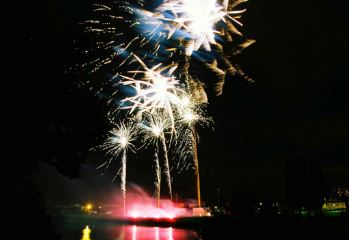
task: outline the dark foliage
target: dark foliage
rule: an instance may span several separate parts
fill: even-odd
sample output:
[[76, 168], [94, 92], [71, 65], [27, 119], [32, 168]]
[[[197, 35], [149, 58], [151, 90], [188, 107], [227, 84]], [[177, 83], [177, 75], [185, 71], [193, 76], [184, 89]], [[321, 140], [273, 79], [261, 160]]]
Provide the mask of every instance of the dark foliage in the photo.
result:
[[302, 208], [306, 210], [320, 210], [322, 206], [323, 202], [324, 194], [324, 179], [320, 165], [319, 160], [312, 154], [306, 154], [302, 153], [296, 155], [287, 162], [285, 168], [285, 187], [286, 197], [289, 209], [294, 210], [301, 210]]

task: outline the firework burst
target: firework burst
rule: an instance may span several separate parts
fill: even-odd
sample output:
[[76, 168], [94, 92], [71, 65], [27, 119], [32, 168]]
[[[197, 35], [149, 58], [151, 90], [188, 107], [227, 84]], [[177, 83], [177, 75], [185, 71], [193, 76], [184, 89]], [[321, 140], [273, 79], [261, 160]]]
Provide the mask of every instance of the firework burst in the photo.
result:
[[182, 159], [186, 160], [190, 155], [193, 160], [196, 178], [197, 193], [198, 207], [201, 207], [201, 199], [200, 176], [198, 154], [198, 138], [196, 128], [197, 125], [207, 126], [212, 123], [212, 119], [205, 116], [203, 108], [201, 104], [196, 103], [194, 99], [188, 95], [184, 95], [180, 98], [181, 100], [178, 106], [177, 113], [178, 120], [180, 124], [178, 124], [179, 128], [179, 135], [187, 137], [177, 140], [177, 146], [180, 151], [178, 152]]
[[117, 123], [114, 129], [109, 132], [109, 136], [105, 142], [100, 146], [100, 149], [105, 152], [106, 155], [111, 157], [96, 169], [103, 168], [107, 169], [111, 163], [113, 159], [117, 158], [122, 152], [121, 166], [119, 170], [114, 179], [120, 174], [121, 178], [121, 190], [123, 198], [124, 216], [126, 212], [126, 178], [127, 156], [127, 150], [133, 150], [135, 146], [131, 143], [136, 140], [136, 126], [133, 122], [124, 123], [122, 122], [118, 124]]
[[157, 10], [163, 14], [162, 20], [168, 23], [171, 27], [167, 37], [170, 38], [176, 32], [182, 32], [183, 38], [188, 39], [185, 50], [185, 54], [188, 56], [192, 55], [193, 51], [197, 51], [201, 46], [207, 51], [211, 51], [210, 44], [216, 44], [216, 35], [222, 33], [217, 25], [221, 22], [225, 23], [225, 26], [229, 26], [229, 29], [237, 33], [239, 33], [230, 21], [231, 21], [239, 25], [243, 25], [237, 20], [245, 10], [233, 11], [228, 11], [229, 1], [225, 0], [222, 5], [215, 0], [166, 0]]
[[171, 65], [163, 67], [162, 68], [160, 63], [149, 69], [141, 59], [134, 55], [137, 60], [143, 69], [144, 70], [139, 70], [127, 71], [130, 73], [135, 75], [142, 74], [141, 78], [130, 77], [122, 75], [120, 76], [124, 79], [121, 84], [128, 86], [132, 86], [136, 91], [136, 95], [122, 100], [123, 103], [129, 103], [130, 106], [121, 107], [121, 108], [130, 110], [131, 114], [137, 109], [142, 112], [146, 112], [148, 111], [152, 113], [157, 109], [164, 109], [164, 110], [170, 119], [174, 130], [174, 124], [173, 105], [178, 105], [178, 94], [184, 91], [179, 88], [179, 81], [173, 75], [178, 65]]
[[[240, 10], [236, 7], [247, 0], [164, 0], [160, 7], [155, 7], [150, 2], [142, 1], [135, 1], [131, 3], [126, 1], [119, 0], [105, 5], [95, 4], [94, 18], [82, 23], [85, 34], [81, 43], [85, 48], [80, 49], [84, 62], [77, 67], [92, 74], [100, 70], [110, 75], [111, 79], [105, 79], [90, 77], [86, 77], [88, 87], [98, 95], [106, 99], [114, 104], [119, 85], [119, 80], [116, 76], [123, 75], [125, 69], [129, 69], [134, 62], [139, 62], [138, 59], [142, 59], [142, 71], [147, 71], [144, 66], [148, 69], [149, 62], [160, 62], [169, 67], [168, 70], [174, 68], [182, 57], [189, 57], [193, 54], [194, 58], [200, 61], [188, 63], [193, 70], [189, 73], [191, 81], [192, 91], [199, 92], [205, 99], [202, 81], [205, 77], [195, 75], [204, 69], [214, 74], [213, 78], [216, 83], [214, 89], [217, 95], [222, 93], [226, 74], [243, 76], [247, 81], [251, 81], [237, 65], [233, 64], [230, 55], [236, 55], [255, 41], [249, 39], [244, 42], [242, 36], [237, 27], [241, 25], [239, 18], [245, 10]], [[223, 47], [230, 50], [229, 55], [225, 55]], [[134, 99], [139, 106], [140, 99]], [[132, 57], [136, 55], [140, 58]], [[161, 75], [170, 75], [161, 73]]]
[[156, 155], [155, 153], [156, 158], [155, 163], [156, 161], [156, 177], [157, 177], [155, 185], [157, 188], [155, 194], [158, 200], [158, 205], [160, 200], [160, 194], [161, 172], [159, 156], [162, 150], [164, 161], [164, 173], [166, 177], [166, 181], [168, 186], [169, 194], [172, 201], [172, 187], [170, 169], [167, 145], [165, 136], [166, 132], [169, 132], [171, 128], [170, 122], [167, 116], [163, 112], [158, 110], [153, 113], [145, 113], [143, 118], [140, 124], [140, 128], [143, 134], [145, 144], [149, 144], [151, 143], [155, 144], [156, 148]]

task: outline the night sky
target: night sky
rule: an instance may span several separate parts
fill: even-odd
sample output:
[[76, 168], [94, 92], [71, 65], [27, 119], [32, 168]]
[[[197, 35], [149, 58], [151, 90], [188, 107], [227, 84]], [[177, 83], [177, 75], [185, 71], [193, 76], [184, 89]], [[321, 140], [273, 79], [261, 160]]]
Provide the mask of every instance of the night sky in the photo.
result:
[[[265, 195], [277, 200], [284, 199], [284, 181], [285, 163], [300, 153], [310, 154], [319, 160], [327, 187], [349, 185], [349, 98], [347, 92], [349, 88], [348, 33], [349, 3], [344, 0], [313, 0], [303, 1], [251, 0], [246, 6], [248, 10], [243, 16], [243, 34], [258, 41], [236, 59], [247, 75], [254, 79], [255, 83], [249, 83], [241, 79], [227, 79], [222, 96], [209, 98], [208, 114], [214, 118], [214, 129], [199, 129], [200, 140], [199, 151], [203, 198], [208, 201], [216, 201], [216, 188], [220, 188], [222, 198], [228, 199], [238, 184], [244, 181], [250, 190], [261, 196]], [[102, 159], [100, 154], [88, 153], [88, 149], [94, 146], [108, 129], [105, 117], [106, 109], [103, 102], [76, 86], [79, 79], [66, 71], [76, 60], [73, 41], [78, 35], [78, 23], [90, 17], [91, 1], [43, 0], [39, 1], [17, 1], [3, 8], [2, 21], [5, 26], [2, 31], [8, 41], [3, 46], [5, 50], [5, 72], [2, 76], [11, 88], [5, 89], [5, 104], [10, 116], [9, 139], [12, 154], [9, 161], [17, 175], [34, 174], [43, 192], [50, 202], [62, 195], [61, 201], [78, 201], [76, 195], [92, 199], [96, 192], [108, 193], [117, 187], [118, 183], [112, 183], [112, 171], [103, 176], [95, 168]], [[129, 166], [129, 181], [142, 186], [150, 192], [152, 181], [151, 155], [134, 156]], [[193, 171], [175, 175], [173, 189], [182, 197], [195, 197]], [[56, 191], [49, 190], [56, 186]]]

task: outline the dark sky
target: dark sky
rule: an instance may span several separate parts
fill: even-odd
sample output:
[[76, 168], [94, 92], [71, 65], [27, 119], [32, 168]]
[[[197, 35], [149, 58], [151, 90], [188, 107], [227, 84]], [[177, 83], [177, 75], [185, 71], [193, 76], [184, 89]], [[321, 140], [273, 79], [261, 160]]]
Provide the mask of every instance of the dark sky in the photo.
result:
[[[349, 3], [344, 0], [333, 1], [327, 0], [289, 1], [267, 0], [254, 0], [246, 5], [248, 9], [242, 20], [245, 26], [243, 32], [247, 37], [256, 39], [256, 43], [236, 58], [242, 68], [255, 82], [250, 84], [238, 79], [227, 79], [223, 95], [210, 99], [209, 113], [214, 119], [214, 130], [200, 129], [201, 142], [199, 146], [202, 183], [203, 198], [211, 201], [215, 199], [217, 187], [221, 189], [224, 198], [228, 198], [232, 192], [236, 183], [244, 179], [252, 191], [278, 199], [283, 199], [284, 163], [298, 152], [310, 152], [320, 160], [327, 186], [349, 185], [349, 154], [347, 150], [349, 145], [349, 98], [347, 92], [349, 88], [348, 33]], [[10, 114], [16, 119], [15, 126], [20, 133], [22, 128], [30, 131], [24, 137], [28, 142], [29, 147], [45, 161], [59, 167], [59, 158], [70, 163], [76, 171], [79, 167], [79, 160], [70, 160], [66, 152], [78, 155], [87, 150], [106, 131], [103, 106], [97, 99], [76, 87], [73, 77], [63, 72], [74, 62], [73, 41], [78, 30], [77, 24], [88, 17], [91, 1], [42, 0], [17, 2], [4, 7], [3, 21], [9, 22], [3, 31], [10, 41], [5, 44], [7, 55], [6, 80], [12, 86], [7, 98]], [[40, 174], [45, 190], [61, 183], [57, 194], [61, 192], [68, 196], [73, 186], [81, 185], [82, 196], [88, 196], [104, 184], [107, 192], [113, 187], [112, 176], [102, 176], [96, 171], [85, 171], [95, 168], [100, 156], [90, 155], [81, 168], [82, 178], [72, 181], [56, 173], [54, 168], [44, 166]], [[151, 160], [137, 156], [130, 163], [130, 182], [138, 183], [149, 189], [151, 185], [151, 168], [147, 165]], [[183, 196], [194, 197], [194, 180], [189, 172], [177, 176], [174, 180], [174, 190]], [[65, 134], [55, 136], [56, 128]], [[69, 170], [63, 170], [67, 174], [75, 175]], [[26, 161], [21, 157], [19, 164]], [[43, 174], [47, 171], [53, 174]]]

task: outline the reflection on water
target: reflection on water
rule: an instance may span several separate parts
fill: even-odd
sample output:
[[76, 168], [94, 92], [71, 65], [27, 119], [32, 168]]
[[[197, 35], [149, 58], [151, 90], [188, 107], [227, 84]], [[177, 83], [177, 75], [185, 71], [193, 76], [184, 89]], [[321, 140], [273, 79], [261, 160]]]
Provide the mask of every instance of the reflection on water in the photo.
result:
[[159, 228], [157, 227], [155, 227], [155, 231], [156, 235], [155, 233], [155, 239], [158, 240], [159, 240]]
[[197, 239], [195, 232], [188, 230], [181, 229], [177, 229], [170, 227], [166, 228], [154, 227], [143, 227], [134, 225], [132, 226], [109, 226], [105, 227], [97, 226], [95, 228], [87, 226], [83, 229], [82, 233], [83, 233], [81, 240], [92, 240], [91, 237], [92, 236], [94, 240], [106, 239], [121, 240], [192, 240]]
[[86, 226], [82, 231], [83, 234], [81, 240], [91, 240], [90, 235], [91, 231], [89, 227], [90, 226]]
[[173, 230], [171, 226], [168, 230], [168, 238], [169, 240], [173, 240]]
[[135, 226], [132, 226], [132, 240], [136, 240], [137, 238], [137, 226], [133, 225]]

